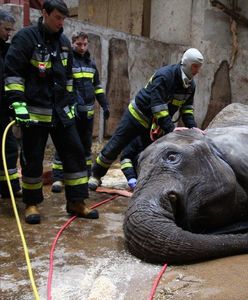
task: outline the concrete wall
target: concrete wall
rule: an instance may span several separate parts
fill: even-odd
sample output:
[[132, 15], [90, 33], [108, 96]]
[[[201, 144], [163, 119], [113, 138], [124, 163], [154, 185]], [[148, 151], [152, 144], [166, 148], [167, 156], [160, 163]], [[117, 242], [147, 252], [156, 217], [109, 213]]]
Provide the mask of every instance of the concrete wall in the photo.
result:
[[[177, 63], [184, 50], [190, 47], [196, 47], [204, 54], [205, 62], [201, 72], [196, 78], [197, 87], [195, 99], [195, 107], [196, 119], [199, 126], [203, 124], [209, 114], [217, 113], [220, 108], [230, 102], [239, 102], [248, 104], [248, 78], [247, 74], [248, 64], [248, 52], [247, 27], [238, 24], [236, 29], [231, 32], [230, 28], [231, 24], [230, 18], [220, 10], [211, 6], [210, 1], [202, 0], [152, 0], [151, 5], [152, 16], [151, 21], [151, 34], [154, 39], [150, 39], [123, 33], [103, 27], [91, 25], [85, 22], [75, 21], [71, 19], [66, 20], [65, 27], [65, 32], [69, 37], [74, 30], [82, 30], [99, 36], [101, 44], [101, 65], [102, 83], [106, 88], [108, 79], [108, 73], [116, 71], [108, 69], [110, 40], [114, 38], [125, 41], [128, 53], [127, 65], [128, 69], [127, 75], [130, 85], [130, 99], [145, 84], [155, 70], [164, 64]], [[237, 1], [242, 15], [248, 16], [248, 1]], [[20, 8], [13, 8], [20, 26], [22, 18]], [[31, 17], [34, 21], [37, 17], [38, 11], [32, 11]], [[237, 47], [238, 51], [235, 61], [233, 53]], [[222, 0], [226, 5], [231, 2]]]

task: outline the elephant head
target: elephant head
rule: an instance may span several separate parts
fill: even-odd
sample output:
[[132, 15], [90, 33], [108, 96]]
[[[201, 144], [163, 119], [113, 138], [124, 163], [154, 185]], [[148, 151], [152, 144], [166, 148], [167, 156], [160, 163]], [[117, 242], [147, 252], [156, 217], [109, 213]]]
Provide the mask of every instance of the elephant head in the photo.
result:
[[[205, 135], [191, 129], [171, 133], [163, 137], [145, 149], [139, 160], [138, 175], [138, 183], [130, 202], [124, 221], [124, 231], [126, 244], [131, 253], [140, 258], [151, 262], [166, 263], [185, 263], [240, 253], [248, 253], [248, 233], [230, 234], [220, 234], [216, 232], [225, 232], [231, 225], [234, 229], [236, 224], [248, 221], [248, 204], [246, 186], [248, 182], [248, 178], [243, 170], [238, 170], [244, 161], [248, 168], [248, 155], [241, 155], [248, 146], [248, 126], [240, 126], [233, 129], [236, 145], [231, 148], [233, 142], [232, 129], [222, 128], [209, 129]], [[236, 153], [232, 153], [228, 150], [235, 148]]]

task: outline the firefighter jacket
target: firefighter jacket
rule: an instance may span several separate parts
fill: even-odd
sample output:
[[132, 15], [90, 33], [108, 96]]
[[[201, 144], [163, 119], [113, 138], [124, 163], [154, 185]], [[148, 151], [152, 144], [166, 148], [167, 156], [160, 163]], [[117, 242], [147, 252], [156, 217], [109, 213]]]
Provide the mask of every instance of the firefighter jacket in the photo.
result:
[[93, 117], [94, 113], [94, 109], [95, 97], [103, 109], [104, 110], [108, 110], [108, 103], [103, 89], [99, 77], [99, 73], [95, 63], [91, 58], [88, 50], [84, 55], [81, 55], [75, 51], [73, 51], [73, 66], [72, 70], [73, 74], [73, 83], [74, 97], [77, 103], [80, 107], [80, 111], [87, 111], [88, 117]]
[[182, 78], [182, 73], [180, 64], [175, 64], [162, 67], [156, 72], [153, 75], [146, 86], [140, 90], [133, 101], [129, 105], [129, 111], [143, 126], [147, 128], [151, 127], [151, 122], [154, 117], [157, 120], [158, 124], [164, 132], [165, 134], [174, 130], [174, 125], [172, 121], [172, 117], [176, 111], [180, 110], [180, 114], [185, 125], [187, 128], [196, 127], [193, 111], [193, 102], [195, 90], [195, 84], [193, 80], [191, 81], [189, 86], [185, 88]]
[[72, 68], [72, 52], [69, 40], [63, 33], [63, 29], [56, 33], [50, 33], [42, 23], [42, 16], [36, 25], [21, 29], [13, 38], [5, 60], [5, 88], [8, 104], [10, 105], [14, 102], [25, 102], [31, 119], [37, 121], [40, 125], [49, 126], [54, 125], [59, 119], [65, 126], [73, 123], [73, 117], [70, 107], [73, 103]]

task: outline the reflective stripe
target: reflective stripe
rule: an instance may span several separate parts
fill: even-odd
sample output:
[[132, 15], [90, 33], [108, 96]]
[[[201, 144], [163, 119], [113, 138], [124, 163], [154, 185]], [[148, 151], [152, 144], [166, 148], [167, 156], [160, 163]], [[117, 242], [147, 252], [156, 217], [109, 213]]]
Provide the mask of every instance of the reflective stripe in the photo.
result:
[[80, 72], [78, 73], [73, 73], [73, 78], [77, 78], [75, 79], [82, 78], [88, 78], [92, 79], [94, 76], [94, 74], [92, 73]]
[[192, 114], [193, 115], [194, 114], [193, 110], [187, 109], [189, 110], [185, 109], [187, 110], [182, 110], [182, 114]]
[[87, 166], [91, 166], [92, 165], [92, 161], [93, 160], [90, 159], [86, 160], [86, 164]]
[[[13, 174], [10, 175], [9, 173], [9, 179], [11, 180], [18, 179], [19, 178], [19, 174], [17, 173]], [[6, 181], [7, 179], [8, 178], [4, 175], [0, 175], [0, 181]]]
[[172, 104], [179, 107], [183, 105], [186, 101], [187, 100], [181, 100], [173, 99], [172, 102]]
[[67, 66], [68, 60], [69, 59], [62, 59], [62, 63], [64, 67]]
[[83, 105], [81, 106], [80, 104], [80, 111], [84, 111], [85, 112], [90, 111], [94, 111], [94, 106], [96, 105], [93, 104], [91, 105]]
[[[18, 173], [18, 172], [17, 168], [12, 168], [14, 169], [8, 169], [8, 174], [11, 175], [17, 173]], [[4, 170], [0, 170], [0, 175], [2, 176], [6, 175], [5, 174]]]
[[121, 162], [121, 169], [129, 168], [133, 168], [132, 162], [131, 159], [126, 158], [125, 160], [124, 158]]
[[7, 84], [9, 85], [5, 85], [5, 91], [19, 91], [24, 92], [25, 89], [23, 85], [17, 84]]
[[101, 88], [97, 89], [95, 91], [96, 96], [98, 94], [104, 93], [104, 90]]
[[109, 168], [111, 165], [111, 163], [104, 163], [99, 156], [96, 158], [96, 162], [101, 166], [105, 168]]
[[52, 109], [44, 108], [41, 107], [27, 106], [27, 109], [29, 113], [31, 121], [32, 120], [34, 120], [42, 122], [51, 122], [52, 120]]
[[166, 104], [162, 104], [152, 107], [151, 108], [153, 114], [158, 113], [161, 111], [168, 110], [168, 105]]
[[87, 117], [89, 118], [93, 118], [94, 114], [94, 110], [90, 111], [87, 112]]
[[129, 168], [133, 168], [133, 167], [132, 163], [126, 163], [121, 165], [121, 169]]
[[87, 173], [88, 175], [87, 171], [82, 171], [82, 172], [66, 173], [64, 173], [64, 178], [67, 179], [79, 179], [83, 177], [87, 177]]
[[63, 166], [64, 165], [60, 164], [53, 163], [52, 168], [52, 169], [59, 170], [63, 170]]
[[22, 181], [26, 183], [29, 183], [34, 184], [42, 182], [42, 177], [37, 177], [37, 178], [22, 176]]
[[106, 163], [107, 164], [111, 164], [115, 161], [113, 160], [108, 159], [102, 155], [102, 153], [98, 153], [100, 154], [98, 155], [102, 162]]
[[38, 68], [39, 68], [39, 65], [42, 64], [43, 64], [46, 69], [50, 69], [52, 65], [51, 61], [39, 61], [32, 59], [31, 58], [30, 62], [32, 65]]
[[157, 113], [154, 114], [154, 116], [157, 120], [161, 118], [166, 117], [170, 114], [169, 113], [166, 109], [166, 111], [161, 111]]
[[24, 87], [25, 82], [24, 78], [17, 76], [9, 76], [11, 77], [6, 77], [5, 80], [5, 84], [7, 85], [12, 84], [16, 84], [23, 85]]
[[35, 114], [29, 113], [31, 121], [32, 120], [34, 120], [42, 122], [46, 122], [48, 123], [52, 121], [52, 116], [47, 116]]
[[73, 79], [69, 79], [71, 80], [67, 80], [67, 83], [66, 88], [68, 92], [72, 92], [73, 90]]
[[140, 115], [135, 109], [132, 103], [130, 103], [128, 107], [129, 110], [132, 115], [140, 124], [146, 128], [149, 128], [149, 125], [147, 121], [143, 119]]
[[74, 116], [69, 106], [68, 105], [63, 108], [63, 109], [69, 118], [70, 119], [74, 118]]
[[22, 187], [28, 190], [34, 190], [41, 189], [43, 184], [42, 179], [42, 177], [41, 177], [34, 178], [28, 177], [23, 176], [22, 179], [23, 183], [22, 181]]
[[88, 182], [88, 177], [82, 177], [84, 178], [74, 179], [70, 179], [66, 180], [66, 178], [64, 181], [65, 185], [74, 186], [78, 185], [85, 184]]
[[72, 92], [73, 90], [73, 86], [72, 85], [68, 85], [67, 84], [66, 89], [68, 92]]
[[23, 188], [29, 190], [37, 190], [42, 188], [43, 184], [42, 182], [38, 183], [32, 183], [34, 184], [23, 182], [22, 185]]

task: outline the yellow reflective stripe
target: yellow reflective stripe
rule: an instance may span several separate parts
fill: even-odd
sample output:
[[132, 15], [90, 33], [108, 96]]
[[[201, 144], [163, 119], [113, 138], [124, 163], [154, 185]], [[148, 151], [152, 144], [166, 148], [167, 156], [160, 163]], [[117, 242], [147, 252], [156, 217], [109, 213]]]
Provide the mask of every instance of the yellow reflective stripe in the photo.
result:
[[64, 181], [65, 185], [74, 186], [78, 185], [85, 184], [88, 182], [88, 177], [81, 177], [83, 178], [71, 179], [65, 179]]
[[35, 59], [31, 59], [30, 61], [32, 65], [38, 68], [39, 66], [39, 64], [44, 64], [45, 68], [49, 69], [49, 67], [50, 69], [52, 65], [51, 61], [44, 62], [33, 60]]
[[22, 185], [23, 188], [29, 190], [34, 190], [41, 189], [43, 184], [42, 182], [37, 183], [33, 184], [23, 182]]
[[62, 63], [64, 67], [68, 65], [67, 64], [68, 60], [65, 58], [66, 59], [62, 59]]
[[183, 115], [184, 114], [188, 113], [189, 114], [193, 114], [193, 110], [189, 109], [188, 110], [186, 109], [187, 110], [182, 110]]
[[70, 118], [68, 119], [72, 119], [74, 117], [72, 112], [70, 110], [67, 114], [67, 116]]
[[[13, 173], [15, 174], [9, 175], [10, 180], [11, 180], [19, 178], [19, 177], [18, 173]], [[0, 176], [0, 181], [6, 181], [7, 180], [6, 176]]]
[[149, 125], [147, 121], [140, 117], [140, 116], [134, 108], [131, 102], [128, 107], [129, 110], [132, 115], [140, 124], [146, 128], [149, 128]]
[[55, 164], [54, 165], [53, 163], [52, 168], [58, 170], [63, 170], [63, 165]]
[[182, 101], [175, 99], [173, 99], [172, 102], [172, 104], [179, 107], [183, 105], [186, 101], [184, 100], [180, 100]]
[[36, 120], [42, 122], [51, 122], [52, 120], [52, 116], [48, 116], [42, 115], [37, 114], [29, 113], [31, 121], [32, 120]]
[[84, 72], [81, 72], [77, 73], [73, 73], [73, 78], [77, 78], [75, 79], [82, 78], [91, 78], [91, 80], [94, 76], [94, 74], [92, 73]]
[[158, 119], [163, 117], [167, 117], [169, 114], [169, 113], [166, 109], [165, 111], [161, 111], [157, 113], [154, 114], [154, 117]]
[[105, 93], [104, 92], [104, 91], [101, 87], [100, 89], [95, 90], [95, 94]]
[[130, 162], [128, 163], [128, 162], [121, 165], [121, 169], [129, 168], [133, 168], [132, 162], [131, 164]]
[[72, 92], [73, 90], [73, 86], [72, 85], [68, 85], [67, 84], [66, 89], [68, 92]]
[[111, 164], [107, 164], [101, 161], [101, 158], [100, 160], [99, 155], [96, 160], [96, 162], [100, 165], [105, 168], [109, 168]]
[[86, 164], [87, 166], [91, 166], [92, 164], [92, 160], [86, 160]]
[[90, 118], [94, 116], [94, 110], [89, 110], [91, 111], [87, 111], [87, 117], [88, 117]]
[[5, 91], [19, 91], [24, 92], [25, 88], [24, 89], [24, 85], [18, 84], [12, 83], [14, 84], [9, 84], [5, 85]]

